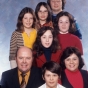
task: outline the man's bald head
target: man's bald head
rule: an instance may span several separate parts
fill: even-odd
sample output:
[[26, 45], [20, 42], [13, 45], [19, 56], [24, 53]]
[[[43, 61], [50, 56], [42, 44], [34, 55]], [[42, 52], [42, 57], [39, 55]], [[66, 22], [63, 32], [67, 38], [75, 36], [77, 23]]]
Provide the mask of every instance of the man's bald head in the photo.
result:
[[32, 49], [25, 46], [23, 46], [17, 49], [15, 57], [17, 57], [18, 53], [24, 51], [24, 50], [28, 51], [32, 53], [32, 57], [33, 56]]
[[31, 69], [33, 61], [33, 57], [32, 50], [30, 48], [23, 46], [21, 47], [17, 50], [16, 56], [16, 60], [17, 66], [20, 71], [25, 73], [29, 71]]

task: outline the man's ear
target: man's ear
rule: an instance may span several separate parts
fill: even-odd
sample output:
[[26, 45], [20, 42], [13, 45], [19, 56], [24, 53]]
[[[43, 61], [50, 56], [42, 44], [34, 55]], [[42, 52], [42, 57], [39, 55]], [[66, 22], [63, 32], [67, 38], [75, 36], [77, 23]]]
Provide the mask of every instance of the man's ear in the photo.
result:
[[45, 80], [43, 76], [42, 74], [43, 81], [44, 80]]

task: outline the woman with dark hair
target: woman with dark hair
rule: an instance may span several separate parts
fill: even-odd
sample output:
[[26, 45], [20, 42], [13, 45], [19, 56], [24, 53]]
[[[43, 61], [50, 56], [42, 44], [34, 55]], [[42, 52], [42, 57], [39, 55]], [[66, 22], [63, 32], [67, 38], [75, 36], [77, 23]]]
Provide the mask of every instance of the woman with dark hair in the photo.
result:
[[62, 51], [67, 47], [74, 46], [72, 47], [77, 47], [80, 51], [83, 56], [83, 53], [82, 44], [80, 40], [77, 36], [73, 35], [73, 34], [75, 31], [75, 23], [73, 22], [75, 22], [71, 14], [65, 11], [63, 11], [58, 14], [57, 15], [55, 24], [54, 25], [56, 31], [57, 29], [58, 39], [59, 40]]
[[45, 82], [46, 83], [39, 87], [40, 88], [66, 88], [64, 87], [58, 83], [58, 80], [60, 80], [61, 69], [58, 63], [57, 63], [53, 61], [48, 61], [50, 62], [46, 62], [42, 67], [42, 75], [43, 79]]
[[53, 27], [51, 13], [50, 8], [46, 2], [39, 2], [36, 7], [35, 10], [35, 14], [38, 22], [37, 23], [37, 24], [39, 28], [43, 26], [48, 26]]
[[[52, 22], [55, 23], [54, 21], [56, 20], [57, 14], [58, 14], [62, 11], [64, 10], [66, 2], [66, 0], [47, 0], [47, 4], [50, 6], [52, 13]], [[74, 32], [74, 36], [75, 35], [80, 39], [82, 39], [82, 35], [80, 29], [76, 20], [75, 18], [75, 23], [76, 31]], [[73, 17], [74, 19], [74, 16]]]
[[35, 61], [37, 66], [40, 67], [42, 67], [43, 64], [48, 61], [54, 61], [59, 63], [59, 59], [60, 53], [61, 52], [60, 49], [58, 40], [55, 32], [54, 29], [48, 26], [43, 26], [45, 27], [41, 27], [38, 32], [37, 35], [36, 41], [35, 41], [33, 49], [34, 53], [34, 61]]
[[23, 8], [19, 14], [17, 22], [17, 28], [12, 34], [10, 42], [10, 52], [9, 59], [11, 63], [11, 68], [12, 68], [16, 67], [15, 56], [17, 49], [22, 46], [26, 46], [30, 48], [32, 48], [33, 44], [35, 41], [37, 34], [37, 32], [35, 28], [36, 28], [36, 19], [34, 11], [30, 8], [28, 7], [24, 7], [26, 8]]
[[82, 59], [80, 51], [76, 48], [74, 47], [67, 47], [63, 52], [60, 59], [60, 63], [62, 70], [61, 77], [62, 85], [66, 87], [67, 88], [88, 88], [88, 72], [85, 70], [80, 69], [83, 67], [84, 63]]

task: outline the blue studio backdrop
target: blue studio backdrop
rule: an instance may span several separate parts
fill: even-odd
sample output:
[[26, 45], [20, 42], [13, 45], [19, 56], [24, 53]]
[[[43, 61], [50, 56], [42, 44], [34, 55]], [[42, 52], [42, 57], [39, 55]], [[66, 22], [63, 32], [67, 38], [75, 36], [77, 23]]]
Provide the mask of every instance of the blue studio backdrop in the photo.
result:
[[[10, 40], [12, 32], [16, 29], [17, 18], [20, 11], [25, 7], [28, 7], [26, 6], [33, 8], [34, 10], [38, 2], [43, 1], [47, 2], [45, 1], [47, 0], [0, 0], [0, 77], [1, 79], [1, 75], [3, 71], [10, 69], [9, 56], [9, 54]], [[88, 39], [87, 41], [88, 37], [88, 0], [66, 0], [66, 3], [65, 10], [71, 13], [76, 19], [79, 25], [82, 35], [82, 41], [84, 54], [83, 57], [85, 61], [87, 68], [88, 66]]]

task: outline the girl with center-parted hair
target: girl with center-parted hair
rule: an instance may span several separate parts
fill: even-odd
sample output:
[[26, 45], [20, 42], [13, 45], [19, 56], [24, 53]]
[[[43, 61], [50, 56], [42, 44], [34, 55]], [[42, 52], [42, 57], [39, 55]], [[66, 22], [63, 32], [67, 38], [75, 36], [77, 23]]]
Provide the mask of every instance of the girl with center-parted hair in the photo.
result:
[[84, 63], [82, 59], [80, 51], [76, 48], [74, 47], [67, 47], [63, 52], [60, 59], [60, 65], [62, 69], [61, 75], [61, 79], [62, 85], [66, 87], [67, 88], [88, 88], [88, 72], [85, 70], [80, 69], [83, 67]]
[[37, 32], [35, 28], [36, 28], [36, 19], [34, 11], [30, 8], [28, 7], [24, 7], [26, 8], [23, 8], [19, 14], [17, 21], [17, 28], [12, 34], [10, 42], [10, 52], [9, 59], [11, 64], [11, 68], [12, 68], [16, 67], [15, 56], [17, 49], [22, 46], [26, 46], [30, 48], [32, 48], [33, 44], [35, 41], [37, 34]]
[[82, 44], [80, 40], [77, 36], [73, 35], [73, 34], [75, 31], [75, 22], [71, 14], [65, 11], [61, 11], [63, 12], [58, 13], [56, 19], [54, 26], [57, 31], [58, 39], [59, 40], [62, 51], [67, 47], [73, 46], [74, 47], [78, 48], [83, 56], [83, 51]]
[[60, 80], [60, 77], [61, 69], [59, 64], [53, 61], [48, 61], [50, 62], [46, 62], [42, 67], [42, 75], [43, 79], [45, 82], [46, 83], [39, 87], [40, 88], [66, 88], [64, 87], [58, 83], [58, 80]]
[[59, 63], [59, 60], [61, 59], [59, 59], [61, 51], [60, 50], [59, 44], [56, 33], [54, 29], [48, 26], [43, 26], [45, 27], [41, 27], [38, 32], [37, 35], [36, 41], [35, 41], [33, 49], [34, 53], [34, 61], [37, 66], [38, 67], [42, 67], [42, 65], [48, 61], [54, 61]]
[[37, 27], [39, 28], [43, 26], [48, 26], [53, 27], [51, 13], [50, 8], [46, 2], [39, 2], [36, 7], [35, 10], [35, 14], [38, 22], [37, 23]]

